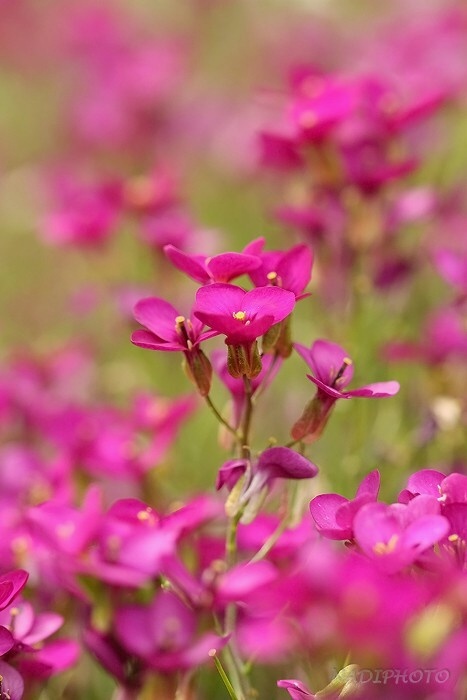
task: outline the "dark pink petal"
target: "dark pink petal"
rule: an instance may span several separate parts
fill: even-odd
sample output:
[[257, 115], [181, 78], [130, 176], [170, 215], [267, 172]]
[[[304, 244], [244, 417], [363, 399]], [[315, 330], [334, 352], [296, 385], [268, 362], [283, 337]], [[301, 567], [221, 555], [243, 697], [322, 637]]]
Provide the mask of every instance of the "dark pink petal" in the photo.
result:
[[452, 473], [442, 481], [439, 490], [440, 500], [446, 503], [467, 503], [467, 476], [459, 473]]
[[371, 557], [375, 557], [375, 546], [379, 544], [386, 544], [391, 541], [393, 537], [400, 537], [402, 530], [399, 519], [389, 508], [386, 504], [380, 503], [370, 503], [363, 506], [356, 515], [354, 521], [354, 533], [355, 539], [362, 550]]
[[246, 293], [244, 289], [234, 285], [219, 283], [214, 284], [198, 289], [196, 296], [196, 302], [194, 308], [194, 315], [198, 318], [210, 315], [232, 317], [233, 312], [244, 310], [243, 303]]
[[220, 490], [225, 484], [230, 491], [245, 472], [247, 467], [246, 460], [229, 460], [219, 469], [216, 481], [216, 489]]
[[242, 309], [250, 317], [271, 315], [276, 323], [280, 322], [292, 312], [296, 302], [294, 293], [275, 287], [260, 287], [249, 291], [245, 296]]
[[306, 375], [309, 380], [311, 381], [320, 389], [326, 394], [334, 399], [343, 399], [352, 398], [347, 393], [345, 394], [334, 388], [326, 384], [315, 377], [311, 375]]
[[370, 384], [355, 390], [353, 390], [346, 392], [342, 392], [342, 396], [345, 398], [357, 397], [368, 398], [381, 398], [394, 396], [400, 389], [400, 384], [396, 381], [390, 381], [386, 382], [382, 382]]
[[2, 677], [2, 689], [5, 697], [7, 697], [11, 700], [21, 700], [24, 692], [24, 683], [23, 679], [16, 669], [15, 669], [5, 662], [0, 660], [0, 674]]
[[244, 249], [243, 248], [243, 253], [248, 255], [259, 256], [264, 248], [266, 242], [264, 237], [259, 237], [246, 245]]
[[352, 538], [352, 528], [344, 528], [337, 523], [336, 518], [336, 513], [341, 506], [349, 502], [349, 500], [338, 494], [322, 494], [315, 497], [310, 503], [310, 511], [319, 532], [324, 536], [330, 539], [335, 539], [339, 540]]
[[280, 680], [276, 683], [278, 687], [286, 689], [289, 693], [290, 697], [294, 700], [315, 700], [315, 695], [311, 693], [301, 681], [295, 680]]
[[419, 518], [407, 527], [401, 539], [401, 545], [405, 548], [419, 553], [424, 551], [444, 538], [450, 531], [450, 523], [444, 516], [438, 515], [426, 515]]
[[275, 168], [282, 170], [294, 170], [299, 168], [303, 165], [303, 161], [299, 153], [294, 140], [289, 137], [277, 134], [263, 132], [259, 134], [261, 151], [261, 163], [263, 166]]
[[[441, 513], [441, 505], [438, 499], [434, 496], [426, 494], [419, 494], [408, 503], [405, 510], [406, 514], [406, 522], [409, 523], [416, 520], [422, 516], [429, 515], [437, 515]], [[399, 504], [393, 504], [396, 506]]]
[[131, 342], [138, 347], [160, 351], [172, 352], [186, 349], [181, 345], [180, 341], [174, 342], [168, 342], [163, 340], [149, 331], [139, 330], [132, 333]]
[[253, 618], [247, 619], [243, 624], [239, 624], [237, 635], [238, 639], [239, 647], [246, 657], [252, 657], [266, 663], [274, 663], [283, 662], [285, 657], [292, 651], [296, 635], [289, 622], [277, 616], [272, 619], [268, 616], [267, 618], [261, 618], [257, 619]]
[[196, 281], [202, 284], [207, 284], [210, 280], [210, 276], [206, 268], [205, 261], [206, 260], [205, 256], [190, 255], [170, 244], [165, 246], [164, 247], [164, 253], [174, 266]]
[[363, 479], [357, 490], [356, 496], [359, 496], [365, 494], [369, 494], [373, 496], [376, 501], [379, 491], [381, 478], [378, 470], [373, 470]]
[[8, 652], [14, 646], [15, 640], [12, 635], [11, 632], [2, 625], [0, 625], [0, 656], [2, 656]]
[[[333, 387], [334, 382], [344, 363], [349, 357], [345, 350], [337, 344], [325, 340], [319, 339], [314, 342], [311, 348], [311, 361], [309, 365], [313, 371], [316, 378], [329, 387]], [[346, 365], [338, 384], [337, 389], [343, 389], [351, 380], [353, 376], [353, 364], [350, 363]]]
[[240, 253], [233, 252], [216, 255], [207, 259], [206, 266], [214, 282], [228, 282], [232, 279], [258, 268], [261, 264], [260, 259], [252, 255], [247, 255]]
[[28, 635], [33, 626], [35, 619], [35, 613], [32, 605], [28, 602], [20, 600], [22, 601], [14, 601], [11, 606], [0, 613], [0, 624], [8, 626], [11, 622], [12, 618], [12, 608], [15, 607], [14, 620], [14, 631], [15, 639], [23, 641], [24, 637]]
[[32, 626], [27, 634], [23, 636], [21, 641], [25, 644], [32, 646], [46, 639], [56, 632], [63, 625], [64, 619], [61, 615], [53, 612], [44, 612], [36, 615]]
[[8, 606], [13, 601], [16, 596], [24, 587], [28, 579], [29, 575], [26, 571], [18, 569], [7, 573], [0, 576], [0, 610]]
[[134, 318], [142, 325], [161, 339], [168, 342], [177, 343], [180, 339], [177, 333], [176, 328], [175, 319], [180, 315], [172, 305], [163, 299], [155, 297], [151, 297], [138, 301], [134, 308]]
[[149, 623], [149, 610], [147, 606], [137, 605], [130, 605], [116, 611], [114, 624], [116, 637], [128, 652], [139, 656], [145, 658], [149, 657], [155, 650], [155, 645], [153, 637], [154, 631]]
[[357, 496], [353, 499], [341, 505], [337, 510], [335, 516], [337, 525], [343, 528], [352, 530], [354, 518], [356, 514], [364, 504], [374, 502], [376, 497], [369, 493], [364, 493], [359, 496]]
[[259, 561], [249, 564], [241, 564], [229, 570], [222, 578], [218, 586], [216, 597], [220, 602], [224, 603], [236, 601], [244, 601], [249, 595], [254, 594], [261, 588], [270, 584], [278, 578], [278, 571], [269, 561]]
[[233, 317], [233, 311], [231, 315], [222, 315], [206, 314], [202, 312], [197, 312], [198, 317], [207, 325], [211, 327], [218, 332], [226, 335], [226, 342], [229, 344], [238, 344], [238, 345], [250, 343], [265, 333], [275, 322], [272, 315], [262, 317], [249, 322], [248, 324], [241, 322]]
[[296, 297], [302, 294], [310, 281], [313, 262], [313, 253], [307, 245], [302, 244], [294, 247], [285, 253], [279, 263], [276, 270], [281, 280], [281, 287], [294, 293]]
[[147, 613], [146, 624], [150, 629], [153, 637], [152, 655], [156, 650], [173, 649], [180, 649], [189, 646], [193, 639], [196, 631], [196, 617], [192, 610], [175, 594], [167, 591], [163, 591], [154, 598]]
[[449, 534], [456, 535], [460, 540], [467, 541], [467, 504], [463, 503], [454, 503], [452, 504], [448, 504], [443, 507], [443, 516], [449, 521], [451, 530]]
[[33, 678], [40, 679], [46, 679], [55, 674], [63, 671], [76, 663], [79, 657], [80, 651], [78, 644], [74, 640], [68, 639], [61, 639], [48, 643], [40, 649], [29, 652], [21, 658], [20, 667], [22, 673]]
[[286, 447], [272, 447], [263, 451], [259, 458], [255, 471], [267, 474], [267, 479], [276, 478], [280, 478], [301, 479], [314, 477], [318, 472], [318, 467], [297, 452]]
[[171, 531], [153, 528], [152, 530], [145, 530], [128, 537], [122, 545], [118, 557], [118, 562], [139, 571], [156, 575], [161, 574], [161, 568], [166, 558], [174, 554], [175, 546], [176, 534]]
[[224, 647], [229, 638], [227, 637], [221, 637], [213, 633], [208, 632], [186, 648], [175, 652], [166, 652], [156, 654], [148, 660], [148, 664], [154, 669], [168, 672], [193, 668], [211, 661], [211, 657], [210, 653], [214, 650], [219, 651]]
[[409, 477], [407, 484], [407, 490], [414, 495], [424, 493], [439, 497], [440, 494], [439, 487], [446, 475], [439, 471], [431, 469], [425, 469], [416, 472]]

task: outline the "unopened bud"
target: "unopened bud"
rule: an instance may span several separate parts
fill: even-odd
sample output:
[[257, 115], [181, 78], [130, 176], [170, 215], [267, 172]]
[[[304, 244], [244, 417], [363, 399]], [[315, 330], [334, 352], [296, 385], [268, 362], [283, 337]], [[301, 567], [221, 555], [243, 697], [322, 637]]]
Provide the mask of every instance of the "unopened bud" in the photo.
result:
[[196, 348], [184, 353], [185, 357], [184, 367], [187, 375], [192, 382], [196, 385], [201, 396], [207, 396], [210, 390], [212, 377], [212, 367], [210, 361], [200, 348]]
[[301, 416], [291, 429], [291, 435], [294, 440], [302, 440], [308, 444], [314, 442], [320, 437], [329, 418], [331, 410], [335, 401], [329, 397], [324, 397], [318, 394], [312, 400], [308, 402]]
[[261, 359], [259, 353], [257, 341], [255, 341], [249, 345], [228, 345], [228, 350], [227, 367], [230, 374], [235, 378], [240, 378], [244, 376], [251, 379], [256, 377], [261, 372], [262, 366]]

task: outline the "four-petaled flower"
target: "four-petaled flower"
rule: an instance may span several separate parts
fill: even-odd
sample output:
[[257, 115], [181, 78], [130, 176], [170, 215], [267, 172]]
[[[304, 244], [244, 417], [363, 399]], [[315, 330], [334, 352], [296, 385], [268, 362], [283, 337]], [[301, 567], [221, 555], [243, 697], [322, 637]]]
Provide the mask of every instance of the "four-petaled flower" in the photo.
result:
[[354, 390], [344, 391], [345, 387], [349, 384], [353, 376], [353, 363], [343, 348], [336, 344], [325, 340], [316, 340], [310, 349], [298, 343], [294, 344], [296, 350], [313, 371], [313, 375], [307, 375], [308, 379], [316, 385], [318, 389], [316, 396], [308, 403], [301, 417], [292, 428], [292, 437], [296, 440], [303, 439], [308, 442], [312, 442], [320, 436], [325, 426], [336, 400], [356, 397], [371, 398], [383, 398], [395, 395], [399, 390], [400, 386], [397, 381], [390, 381], [369, 384]]

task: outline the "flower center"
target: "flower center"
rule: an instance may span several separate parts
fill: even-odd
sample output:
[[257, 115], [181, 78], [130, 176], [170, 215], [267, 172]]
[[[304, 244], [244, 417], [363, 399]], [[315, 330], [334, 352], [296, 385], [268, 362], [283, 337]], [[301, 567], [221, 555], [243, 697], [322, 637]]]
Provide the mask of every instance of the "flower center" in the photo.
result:
[[381, 555], [389, 554], [395, 550], [398, 540], [398, 535], [393, 534], [387, 543], [381, 542], [374, 545], [373, 550], [376, 554]]
[[[190, 338], [185, 324], [186, 320], [184, 316], [180, 315], [175, 318], [175, 329], [178, 334], [182, 337], [188, 349], [188, 350], [192, 350], [193, 344]], [[190, 321], [188, 320], [187, 324], [190, 324]]]
[[232, 313], [233, 317], [233, 318], [237, 320], [242, 322], [242, 323], [246, 321], [246, 313], [243, 311], [237, 311]]
[[352, 361], [349, 357], [344, 357], [342, 364], [331, 386], [334, 387], [336, 386], [338, 382], [342, 379], [344, 373], [348, 366], [352, 365]]
[[276, 271], [270, 271], [266, 276], [271, 285], [281, 287], [282, 285], [282, 281], [280, 277]]

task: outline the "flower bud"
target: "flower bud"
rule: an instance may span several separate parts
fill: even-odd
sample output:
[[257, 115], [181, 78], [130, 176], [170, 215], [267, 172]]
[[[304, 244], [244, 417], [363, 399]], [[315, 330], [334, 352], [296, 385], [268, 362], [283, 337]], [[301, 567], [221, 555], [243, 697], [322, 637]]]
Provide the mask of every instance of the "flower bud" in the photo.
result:
[[209, 360], [200, 348], [194, 348], [191, 351], [184, 353], [185, 357], [184, 369], [189, 379], [196, 385], [201, 396], [207, 396], [209, 393], [211, 385], [212, 373], [212, 367]]
[[261, 371], [262, 367], [261, 359], [259, 353], [257, 341], [247, 345], [228, 345], [228, 356], [227, 365], [230, 375], [235, 378], [240, 378], [244, 376], [251, 379], [257, 377]]
[[296, 421], [291, 430], [291, 435], [294, 440], [303, 440], [307, 443], [311, 443], [315, 441], [320, 437], [329, 418], [331, 410], [335, 402], [332, 398], [323, 395], [319, 393], [305, 405], [305, 407], [301, 417]]

